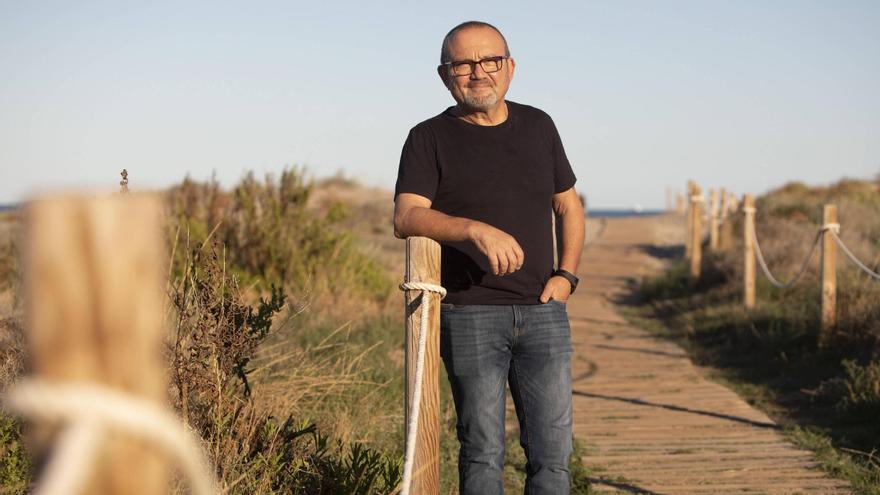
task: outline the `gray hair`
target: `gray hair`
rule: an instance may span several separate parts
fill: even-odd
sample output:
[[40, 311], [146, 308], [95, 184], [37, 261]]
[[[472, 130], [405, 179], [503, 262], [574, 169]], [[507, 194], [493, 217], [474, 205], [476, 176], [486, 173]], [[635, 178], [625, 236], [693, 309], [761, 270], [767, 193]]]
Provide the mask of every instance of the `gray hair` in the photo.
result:
[[507, 42], [505, 38], [498, 28], [488, 23], [480, 21], [466, 21], [452, 28], [446, 35], [443, 40], [441, 50], [441, 64], [450, 61], [449, 48], [450, 41], [458, 32], [472, 28], [488, 28], [494, 30], [501, 38], [504, 43], [505, 51], [505, 56], [510, 56], [510, 54]]

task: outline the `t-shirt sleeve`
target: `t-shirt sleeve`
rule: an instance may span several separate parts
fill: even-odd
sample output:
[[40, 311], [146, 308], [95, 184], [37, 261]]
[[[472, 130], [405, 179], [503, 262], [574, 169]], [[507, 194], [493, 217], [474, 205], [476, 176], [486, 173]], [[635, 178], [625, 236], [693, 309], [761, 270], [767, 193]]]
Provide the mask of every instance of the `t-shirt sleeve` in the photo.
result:
[[559, 134], [551, 118], [548, 115], [548, 129], [551, 147], [553, 165], [554, 183], [554, 193], [558, 193], [563, 192], [573, 187], [577, 179], [568, 160]]
[[436, 144], [431, 133], [426, 129], [417, 126], [411, 129], [402, 149], [394, 195], [395, 199], [399, 193], [414, 193], [433, 201], [435, 196], [439, 180], [439, 173], [436, 155]]

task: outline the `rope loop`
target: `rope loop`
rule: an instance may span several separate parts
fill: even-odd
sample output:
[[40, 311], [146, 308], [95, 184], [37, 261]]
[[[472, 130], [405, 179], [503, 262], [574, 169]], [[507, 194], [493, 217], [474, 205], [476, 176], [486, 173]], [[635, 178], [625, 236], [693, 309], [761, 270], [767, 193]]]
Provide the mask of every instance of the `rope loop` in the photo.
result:
[[114, 388], [93, 383], [53, 382], [30, 377], [20, 381], [7, 390], [3, 402], [7, 409], [20, 415], [48, 422], [57, 422], [63, 425], [56, 442], [55, 448], [34, 493], [39, 495], [78, 494], [88, 478], [87, 473], [92, 470], [101, 442], [107, 438], [106, 432], [114, 431], [139, 438], [161, 448], [173, 457], [189, 481], [194, 494], [207, 495], [215, 493], [215, 485], [212, 470], [204, 455], [196, 436], [188, 430], [174, 414], [157, 404]]
[[740, 209], [745, 213], [756, 213], [757, 209], [754, 207], [745, 206]]
[[446, 293], [446, 289], [439, 285], [422, 282], [404, 282], [399, 285], [399, 289], [403, 291], [412, 290], [418, 290], [436, 293], [440, 294], [441, 298], [445, 297]]
[[840, 224], [838, 223], [829, 223], [825, 224], [820, 227], [820, 231], [824, 232], [825, 231], [829, 231], [835, 234], [839, 234], [840, 232]]

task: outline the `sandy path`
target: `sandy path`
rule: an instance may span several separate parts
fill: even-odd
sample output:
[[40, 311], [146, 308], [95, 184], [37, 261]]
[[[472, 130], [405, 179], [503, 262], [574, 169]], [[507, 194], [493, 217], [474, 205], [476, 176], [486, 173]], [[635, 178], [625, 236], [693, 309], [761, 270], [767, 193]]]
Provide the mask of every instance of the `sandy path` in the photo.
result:
[[574, 434], [592, 449], [583, 459], [594, 473], [593, 484], [599, 493], [704, 494], [735, 493], [851, 493], [844, 481], [831, 479], [817, 468], [813, 455], [783, 439], [771, 419], [745, 402], [732, 391], [703, 377], [677, 345], [653, 338], [644, 330], [631, 326], [615, 310], [613, 302], [627, 297], [638, 278], [661, 267], [663, 261], [654, 256], [681, 237], [681, 221], [676, 216], [611, 219], [599, 241], [586, 247], [579, 275], [583, 282], [568, 304], [574, 345], [573, 376]]

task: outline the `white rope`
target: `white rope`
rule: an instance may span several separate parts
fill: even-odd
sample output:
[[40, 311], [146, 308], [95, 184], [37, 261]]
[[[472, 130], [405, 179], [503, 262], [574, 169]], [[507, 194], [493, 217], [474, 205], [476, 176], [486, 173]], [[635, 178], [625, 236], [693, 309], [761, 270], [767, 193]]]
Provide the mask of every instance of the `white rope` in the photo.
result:
[[838, 223], [826, 223], [820, 227], [821, 231], [830, 230], [832, 233], [839, 234], [840, 230], [840, 224]]
[[[848, 256], [850, 260], [866, 273], [873, 278], [880, 280], [880, 273], [875, 272], [870, 269], [863, 263], [855, 257], [853, 253], [849, 250], [843, 242], [838, 235], [838, 232], [832, 229], [829, 229], [833, 237], [838, 244], [846, 255]], [[839, 231], [839, 225], [838, 228]]]
[[769, 270], [763, 256], [756, 234], [754, 224], [750, 224], [749, 234], [753, 241], [755, 248], [756, 257], [763, 272], [772, 285], [781, 289], [785, 289], [793, 285], [798, 282], [805, 272], [811, 259], [816, 246], [821, 237], [824, 228], [819, 230], [816, 235], [805, 260], [796, 274], [792, 279], [787, 282], [781, 282], [775, 278]]
[[424, 292], [432, 292], [440, 294], [440, 299], [446, 296], [446, 289], [439, 285], [420, 282], [403, 282], [399, 287], [402, 291], [411, 290], [419, 290], [423, 292], [421, 306], [420, 328], [416, 360], [416, 373], [409, 421], [407, 425], [406, 449], [404, 467], [404, 473], [401, 491], [401, 495], [408, 495], [412, 480], [412, 472], [415, 454], [415, 447], [420, 410], [425, 352], [427, 337], [429, 313], [429, 305]]
[[745, 206], [740, 209], [745, 213], [754, 213], [756, 212], [756, 208], [754, 207]]
[[195, 436], [185, 428], [174, 414], [152, 402], [103, 385], [83, 383], [56, 383], [34, 378], [20, 380], [5, 393], [4, 406], [17, 414], [41, 421], [66, 424], [57, 439], [58, 444], [35, 491], [34, 495], [71, 495], [80, 493], [96, 458], [96, 454], [108, 431], [113, 431], [134, 436], [154, 444], [173, 456], [188, 479], [193, 492], [198, 495], [215, 494], [213, 475]]

